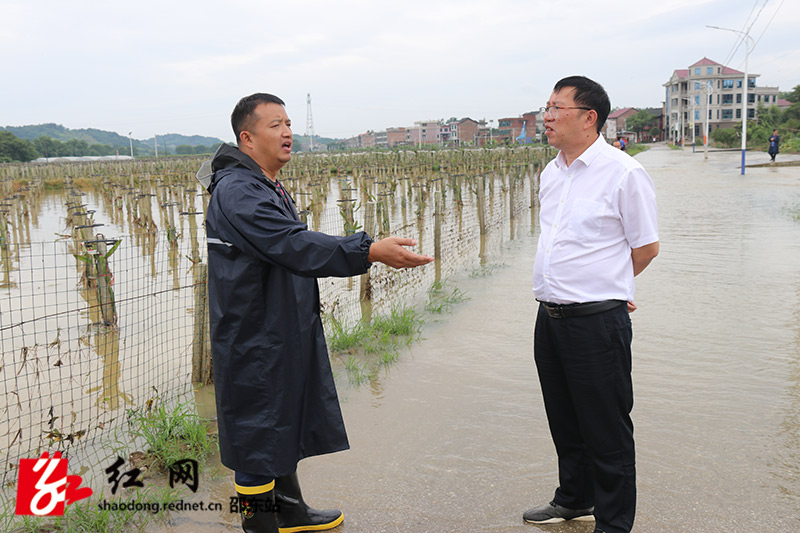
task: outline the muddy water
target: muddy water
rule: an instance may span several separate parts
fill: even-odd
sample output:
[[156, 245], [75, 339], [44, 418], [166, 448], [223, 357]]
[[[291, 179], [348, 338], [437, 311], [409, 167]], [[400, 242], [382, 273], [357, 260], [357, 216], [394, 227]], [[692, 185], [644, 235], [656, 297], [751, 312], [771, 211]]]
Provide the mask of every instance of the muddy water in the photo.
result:
[[[662, 254], [637, 280], [639, 310], [633, 315], [635, 407], [639, 498], [636, 532], [800, 531], [800, 268], [800, 168], [757, 168], [740, 177], [737, 153], [713, 153], [705, 163], [702, 155], [657, 147], [638, 156], [654, 178], [659, 194]], [[541, 527], [522, 524], [521, 514], [530, 507], [550, 500], [556, 479], [556, 461], [545, 419], [532, 356], [533, 299], [530, 291], [535, 235], [506, 244], [490, 276], [459, 279], [456, 284], [472, 298], [438, 323], [431, 324], [417, 343], [372, 384], [340, 390], [352, 450], [301, 462], [300, 473], [308, 500], [318, 507], [339, 507], [346, 512], [340, 533], [393, 532], [591, 532], [592, 523]], [[152, 526], [151, 531], [236, 531], [236, 517], [226, 511], [215, 513], [175, 513], [169, 526]], [[228, 501], [232, 479], [224, 470], [195, 496], [199, 500]], [[752, 154], [749, 161], [757, 162], [764, 154]]]

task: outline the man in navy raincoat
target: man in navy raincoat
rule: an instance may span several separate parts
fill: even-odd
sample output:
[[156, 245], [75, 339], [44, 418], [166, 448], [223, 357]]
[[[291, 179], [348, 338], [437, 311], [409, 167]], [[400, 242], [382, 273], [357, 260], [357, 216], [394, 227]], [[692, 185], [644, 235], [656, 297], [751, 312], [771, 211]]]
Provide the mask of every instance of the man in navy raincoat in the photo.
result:
[[364, 231], [342, 238], [308, 230], [297, 214], [294, 203], [277, 178], [280, 169], [291, 159], [292, 127], [281, 100], [273, 95], [258, 93], [241, 99], [230, 117], [239, 148], [223, 144], [215, 153], [206, 224], [209, 258], [210, 325], [222, 464], [234, 470], [244, 531], [290, 533], [334, 528], [344, 520], [341, 511], [318, 511], [305, 505], [296, 476], [297, 462], [306, 457], [349, 449], [327, 351], [319, 307], [318, 277], [359, 275], [366, 272], [373, 262], [382, 262], [395, 268], [415, 267], [434, 260], [403, 248], [417, 244], [414, 240], [391, 237], [375, 243]]

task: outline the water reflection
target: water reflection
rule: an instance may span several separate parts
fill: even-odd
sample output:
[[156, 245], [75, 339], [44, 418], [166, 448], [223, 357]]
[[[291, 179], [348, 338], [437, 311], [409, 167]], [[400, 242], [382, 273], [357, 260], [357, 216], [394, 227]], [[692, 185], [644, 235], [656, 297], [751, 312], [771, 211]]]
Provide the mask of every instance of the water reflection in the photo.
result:
[[95, 403], [99, 407], [110, 410], [115, 410], [123, 406], [135, 404], [132, 396], [120, 390], [120, 382], [122, 374], [119, 356], [120, 352], [119, 347], [120, 333], [118, 328], [94, 324], [89, 326], [85, 337], [87, 344], [89, 341], [102, 361], [102, 374], [101, 385], [87, 389], [87, 393], [91, 395], [99, 393]]

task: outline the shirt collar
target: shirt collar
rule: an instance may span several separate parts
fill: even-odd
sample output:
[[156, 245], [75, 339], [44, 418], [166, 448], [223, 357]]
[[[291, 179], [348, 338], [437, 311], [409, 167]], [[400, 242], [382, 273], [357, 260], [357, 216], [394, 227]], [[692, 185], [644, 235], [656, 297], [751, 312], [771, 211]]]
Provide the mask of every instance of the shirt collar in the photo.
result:
[[[582, 161], [583, 165], [588, 167], [601, 152], [607, 143], [603, 137], [604, 136], [598, 134], [597, 139], [573, 161], [573, 164], [578, 161]], [[560, 151], [556, 158], [556, 164], [561, 169], [566, 169], [567, 167], [563, 153]]]

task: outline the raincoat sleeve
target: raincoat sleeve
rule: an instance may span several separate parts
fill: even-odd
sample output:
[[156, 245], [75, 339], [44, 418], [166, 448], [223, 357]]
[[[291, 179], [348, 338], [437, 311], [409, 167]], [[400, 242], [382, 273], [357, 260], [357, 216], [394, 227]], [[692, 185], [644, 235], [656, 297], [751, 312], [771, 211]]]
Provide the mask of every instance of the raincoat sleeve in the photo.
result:
[[282, 267], [297, 275], [308, 277], [344, 277], [365, 273], [372, 264], [367, 260], [372, 239], [363, 231], [346, 237], [339, 237], [309, 230], [283, 202], [279, 196], [265, 185], [255, 180], [224, 179], [212, 194], [212, 201], [217, 201], [221, 216], [217, 221], [219, 238], [257, 259]]

